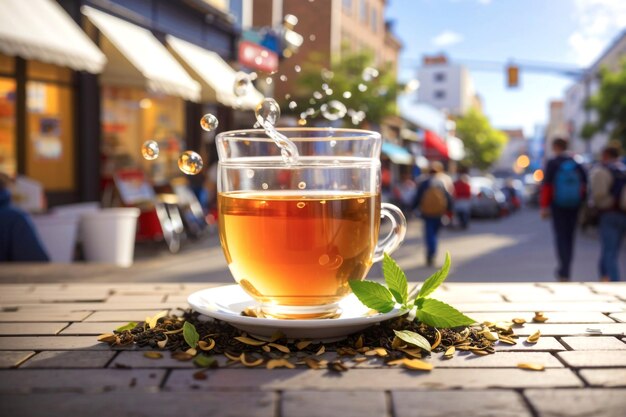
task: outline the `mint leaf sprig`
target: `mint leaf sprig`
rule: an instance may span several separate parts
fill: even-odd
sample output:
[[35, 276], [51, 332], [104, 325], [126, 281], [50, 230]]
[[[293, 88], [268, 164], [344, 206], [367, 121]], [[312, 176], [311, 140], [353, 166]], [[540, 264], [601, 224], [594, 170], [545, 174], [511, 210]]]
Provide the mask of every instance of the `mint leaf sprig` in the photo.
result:
[[445, 280], [449, 273], [451, 262], [449, 253], [447, 253], [442, 268], [426, 279], [414, 299], [409, 297], [408, 288], [408, 282], [404, 272], [388, 254], [384, 254], [383, 265], [383, 274], [385, 279], [386, 287], [376, 282], [370, 281], [350, 281], [351, 288], [359, 300], [366, 306], [382, 313], [386, 313], [392, 310], [396, 304], [400, 304], [402, 309], [409, 310], [416, 309], [415, 318], [419, 321], [432, 327], [441, 328], [448, 328], [472, 325], [475, 321], [451, 306], [443, 302], [429, 297]]

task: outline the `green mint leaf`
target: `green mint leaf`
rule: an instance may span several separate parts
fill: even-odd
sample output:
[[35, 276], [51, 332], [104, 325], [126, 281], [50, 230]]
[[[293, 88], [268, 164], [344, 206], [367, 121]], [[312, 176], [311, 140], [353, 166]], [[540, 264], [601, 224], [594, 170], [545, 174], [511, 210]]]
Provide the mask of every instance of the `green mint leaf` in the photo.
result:
[[192, 348], [196, 347], [199, 340], [199, 335], [194, 325], [186, 321], [183, 326], [183, 334], [185, 342]]
[[122, 332], [127, 330], [131, 330], [135, 328], [137, 326], [137, 322], [130, 322], [120, 327], [115, 330], [117, 332]]
[[450, 268], [451, 261], [449, 252], [446, 252], [446, 255], [444, 263], [441, 269], [436, 272], [427, 279], [422, 286], [416, 298], [424, 298], [431, 294], [440, 284], [444, 282], [448, 275]]
[[349, 281], [350, 287], [358, 299], [366, 306], [382, 313], [386, 313], [392, 310], [395, 305], [392, 295], [387, 288], [382, 285], [372, 281]]
[[404, 272], [390, 256], [386, 252], [384, 255], [382, 267], [384, 277], [388, 288], [397, 302], [401, 304], [406, 304], [408, 297], [408, 284], [406, 276]]
[[217, 366], [217, 360], [212, 356], [205, 355], [203, 354], [199, 354], [201, 355], [197, 355], [194, 359], [193, 362], [197, 367], [204, 368], [213, 368]]
[[407, 343], [415, 346], [425, 350], [429, 352], [431, 351], [431, 346], [427, 339], [418, 333], [406, 330], [400, 331], [394, 330], [395, 335], [402, 340]]
[[430, 298], [426, 299], [418, 299], [418, 308], [416, 314], [416, 319], [423, 323], [433, 327], [442, 328], [449, 328], [461, 326], [467, 326], [476, 322], [474, 320], [468, 317], [453, 307], [443, 302]]

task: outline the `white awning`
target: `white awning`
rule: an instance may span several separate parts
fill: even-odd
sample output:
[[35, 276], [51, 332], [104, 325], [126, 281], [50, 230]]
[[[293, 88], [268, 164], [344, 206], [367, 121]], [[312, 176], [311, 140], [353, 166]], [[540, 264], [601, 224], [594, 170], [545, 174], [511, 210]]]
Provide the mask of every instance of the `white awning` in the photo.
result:
[[202, 85], [202, 102], [218, 102], [224, 105], [235, 108], [252, 109], [263, 99], [263, 95], [251, 85], [245, 95], [238, 97], [234, 94], [235, 70], [216, 53], [167, 34], [166, 41], [175, 55], [179, 57], [186, 69], [197, 76]]
[[132, 85], [146, 87], [153, 91], [178, 96], [191, 101], [199, 101], [201, 88], [150, 31], [141, 27], [87, 6], [82, 6], [81, 10], [101, 32], [105, 38], [101, 41], [101, 46], [109, 61], [105, 68], [101, 77], [102, 82], [117, 85]]
[[79, 71], [87, 71], [93, 73], [100, 73], [107, 61], [105, 56], [55, 0], [0, 0], [0, 53], [11, 56], [19, 56], [25, 59], [30, 59], [67, 67]]

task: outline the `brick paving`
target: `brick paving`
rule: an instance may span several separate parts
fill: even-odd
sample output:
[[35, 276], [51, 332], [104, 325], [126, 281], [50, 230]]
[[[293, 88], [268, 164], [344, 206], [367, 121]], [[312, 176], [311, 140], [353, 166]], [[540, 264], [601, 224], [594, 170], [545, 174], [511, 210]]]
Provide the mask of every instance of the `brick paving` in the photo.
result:
[[[54, 284], [0, 284], [0, 415], [23, 416], [75, 415], [156, 416], [252, 416], [275, 417], [290, 416], [309, 417], [333, 415], [366, 417], [443, 416], [486, 416], [505, 415], [531, 417], [566, 416], [624, 416], [626, 402], [626, 283], [586, 283], [564, 284], [540, 283], [446, 284], [439, 292], [440, 298], [453, 304], [480, 321], [510, 320], [514, 317], [525, 318], [529, 323], [514, 329], [521, 337], [516, 345], [497, 345], [495, 355], [481, 356], [459, 351], [453, 359], [442, 360], [439, 353], [425, 359], [436, 367], [430, 372], [411, 371], [385, 366], [378, 357], [359, 364], [346, 363], [356, 368], [340, 374], [305, 368], [268, 370], [233, 366], [207, 371], [205, 380], [194, 379], [195, 368], [192, 363], [173, 360], [168, 354], [157, 360], [144, 357], [144, 350], [133, 348], [111, 350], [106, 344], [96, 342], [96, 335], [163, 310], [184, 308], [187, 294], [202, 288], [202, 284], [149, 284], [58, 283]], [[546, 367], [541, 373], [516, 368], [519, 362], [539, 363]], [[536, 344], [525, 343], [523, 337], [538, 330], [544, 335]], [[547, 323], [532, 323], [534, 311], [544, 311]], [[223, 366], [226, 360], [220, 356], [217, 361]]]

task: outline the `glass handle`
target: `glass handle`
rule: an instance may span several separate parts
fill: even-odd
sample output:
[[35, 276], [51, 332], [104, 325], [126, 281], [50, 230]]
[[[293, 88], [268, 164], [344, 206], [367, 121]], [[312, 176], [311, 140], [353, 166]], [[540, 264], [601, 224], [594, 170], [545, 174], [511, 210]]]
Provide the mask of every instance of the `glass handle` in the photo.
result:
[[381, 219], [386, 217], [392, 222], [392, 229], [376, 246], [373, 257], [373, 261], [377, 262], [383, 259], [384, 253], [392, 254], [404, 240], [406, 234], [407, 226], [406, 218], [401, 210], [394, 205], [387, 203], [381, 203]]

